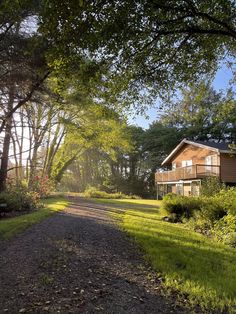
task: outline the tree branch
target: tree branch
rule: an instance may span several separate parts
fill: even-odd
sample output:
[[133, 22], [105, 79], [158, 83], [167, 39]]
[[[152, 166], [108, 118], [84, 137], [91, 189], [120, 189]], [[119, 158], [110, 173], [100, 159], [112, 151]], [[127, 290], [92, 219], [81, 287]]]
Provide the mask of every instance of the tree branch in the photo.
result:
[[24, 99], [20, 100], [16, 106], [10, 111], [7, 114], [4, 118], [0, 127], [0, 133], [2, 132], [6, 124], [7, 119], [11, 118], [11, 117], [14, 113], [15, 112], [26, 103], [29, 101], [34, 93], [41, 85], [46, 79], [49, 76], [50, 72], [51, 71], [47, 71], [45, 75], [36, 83], [33, 85], [30, 91], [25, 97]]

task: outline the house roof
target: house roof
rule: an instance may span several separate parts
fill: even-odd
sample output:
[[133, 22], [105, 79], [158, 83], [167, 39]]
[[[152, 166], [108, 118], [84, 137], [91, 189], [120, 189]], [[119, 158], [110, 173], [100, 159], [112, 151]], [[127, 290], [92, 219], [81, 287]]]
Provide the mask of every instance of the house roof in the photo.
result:
[[204, 141], [192, 141], [185, 139], [183, 139], [175, 148], [165, 159], [162, 163], [162, 165], [168, 164], [171, 160], [185, 144], [188, 144], [203, 148], [207, 148], [218, 153], [236, 153], [236, 149], [229, 146], [233, 145], [231, 144], [226, 142], [222, 142]]
[[214, 142], [206, 141], [208, 142], [200, 141], [195, 141], [194, 143], [203, 145], [209, 147], [217, 149], [221, 151], [223, 150], [224, 151], [230, 151], [228, 150], [232, 151], [232, 148], [230, 148], [230, 143], [223, 142], [217, 143], [219, 142]]

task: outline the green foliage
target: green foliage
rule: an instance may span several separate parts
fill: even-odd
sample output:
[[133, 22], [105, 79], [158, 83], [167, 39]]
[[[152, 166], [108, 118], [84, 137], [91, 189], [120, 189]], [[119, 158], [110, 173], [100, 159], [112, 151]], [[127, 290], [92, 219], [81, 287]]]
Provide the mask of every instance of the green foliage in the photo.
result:
[[224, 208], [223, 204], [219, 203], [217, 199], [215, 198], [208, 198], [201, 206], [200, 214], [211, 224], [225, 216], [227, 213]]
[[236, 247], [236, 216], [231, 214], [228, 214], [221, 219], [215, 222], [213, 230], [213, 234], [219, 241], [232, 246], [235, 247]]
[[139, 197], [135, 195], [126, 195], [119, 192], [120, 193], [108, 193], [104, 191], [101, 191], [97, 189], [94, 187], [88, 187], [83, 194], [84, 197], [89, 198], [93, 198], [110, 199], [139, 199]]
[[163, 197], [163, 209], [169, 214], [171, 219], [174, 221], [183, 221], [183, 219], [188, 219], [193, 216], [194, 212], [200, 210], [201, 204], [202, 203], [201, 199], [196, 197], [192, 197], [180, 196], [170, 193]]
[[160, 167], [163, 160], [175, 147], [185, 136], [181, 129], [180, 129], [172, 123], [168, 123], [163, 120], [162, 122], [162, 116], [159, 121], [153, 122], [145, 132], [143, 136], [142, 147], [143, 145], [143, 150], [147, 156], [148, 162], [149, 167], [151, 167], [152, 171], [156, 171], [158, 167]]
[[200, 0], [196, 3], [195, 1], [172, 0], [162, 1], [134, 1], [128, 0], [99, 3], [95, 1], [83, 1], [83, 5], [78, 5], [78, 0], [68, 0], [66, 6], [55, 0], [44, 2], [40, 31], [52, 42], [58, 43], [51, 48], [52, 59], [63, 66], [73, 63], [74, 67], [82, 61], [77, 56], [80, 51], [88, 51], [87, 55], [95, 56], [94, 60], [102, 58], [102, 64], [111, 65], [112, 73], [104, 79], [107, 87], [123, 90], [123, 98], [131, 91], [135, 100], [147, 90], [153, 95], [166, 95], [169, 91], [173, 91], [174, 87], [183, 85], [190, 80], [197, 80], [205, 74], [212, 75], [215, 71], [226, 54], [233, 55], [235, 44], [235, 22], [234, 18], [236, 9], [233, 1], [225, 0], [208, 1]]
[[236, 226], [235, 222], [236, 212], [236, 188], [226, 188], [215, 194], [216, 190], [214, 181], [212, 185], [207, 191], [206, 195], [199, 197], [192, 197], [178, 196], [172, 193], [165, 195], [163, 201], [163, 208], [170, 218], [170, 221], [177, 222], [186, 222], [189, 228], [208, 236], [214, 236], [217, 240], [230, 245], [235, 246], [236, 242]]
[[[126, 133], [126, 124], [114, 110], [110, 110], [105, 108], [101, 105], [90, 104], [85, 110], [81, 108], [80, 115], [78, 115], [78, 108], [76, 108], [76, 118], [72, 121], [66, 121], [66, 125], [67, 133], [63, 143], [56, 154], [52, 168], [51, 176], [56, 182], [60, 182], [67, 169], [75, 169], [75, 177], [79, 169], [78, 185], [80, 185], [79, 190], [83, 191], [87, 185], [92, 184], [102, 183], [109, 175], [103, 165], [109, 161], [111, 162], [117, 159], [119, 152], [126, 152], [130, 150], [131, 146], [130, 142]], [[104, 170], [106, 178], [104, 180]], [[100, 178], [100, 182], [95, 181]], [[96, 165], [101, 165], [101, 167], [97, 167]], [[101, 169], [100, 172], [97, 168]]]
[[213, 196], [218, 193], [223, 189], [225, 189], [225, 184], [220, 181], [218, 177], [209, 177], [203, 180], [202, 181], [200, 189], [200, 194], [204, 196]]
[[[171, 104], [167, 106], [161, 117], [161, 121], [163, 124], [172, 128], [176, 128], [181, 135], [182, 133], [182, 138], [187, 138], [195, 140], [202, 140], [202, 141], [211, 139], [216, 140], [222, 140], [222, 138], [231, 142], [236, 139], [234, 126], [236, 121], [235, 101], [234, 94], [230, 91], [224, 94], [213, 89], [211, 85], [211, 81], [205, 81], [203, 80], [198, 83], [189, 85], [185, 88], [181, 90], [181, 97], [177, 101], [173, 100]], [[174, 136], [175, 138], [178, 134], [177, 132]]]
[[33, 192], [38, 193], [39, 197], [42, 198], [48, 197], [50, 194], [54, 189], [54, 182], [47, 177], [49, 176], [35, 176], [35, 177], [32, 181], [32, 183], [30, 187], [30, 190], [35, 191]]
[[216, 194], [214, 198], [220, 205], [221, 203], [222, 208], [229, 214], [236, 216], [236, 188], [230, 187], [232, 188], [227, 188], [222, 190], [217, 194]]
[[1, 204], [5, 204], [7, 205], [6, 209], [5, 207], [0, 207], [0, 213], [16, 211], [28, 211], [38, 209], [41, 204], [40, 201], [40, 197], [38, 193], [34, 191], [31, 191], [26, 188], [22, 186], [11, 186], [5, 191], [0, 193], [0, 202]]
[[212, 197], [213, 198], [203, 198], [200, 206], [200, 210], [195, 212], [194, 213], [189, 223], [189, 226], [193, 228], [196, 231], [200, 232], [204, 234], [209, 235], [212, 233], [212, 229], [214, 226], [215, 222], [222, 218], [223, 217], [227, 214], [225, 210], [224, 209], [222, 204], [218, 202], [218, 200]]
[[177, 194], [170, 192], [166, 194], [165, 194], [163, 198], [163, 201], [166, 202], [170, 201], [177, 198], [178, 197]]

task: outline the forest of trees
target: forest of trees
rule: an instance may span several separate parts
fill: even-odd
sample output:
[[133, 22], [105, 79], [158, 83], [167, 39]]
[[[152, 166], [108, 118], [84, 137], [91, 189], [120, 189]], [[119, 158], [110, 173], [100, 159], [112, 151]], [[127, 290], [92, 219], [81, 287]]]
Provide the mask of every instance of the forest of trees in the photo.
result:
[[[223, 60], [229, 60], [228, 64], [234, 70], [234, 61], [236, 34], [235, 23], [236, 9], [231, 1], [177, 1], [83, 1], [67, 0], [62, 3], [53, 0], [47, 1], [14, 0], [0, 2], [0, 89], [1, 97], [0, 132], [1, 148], [0, 191], [4, 191], [9, 181], [19, 184], [23, 182], [30, 187], [35, 177], [47, 177], [61, 189], [80, 191], [91, 185], [110, 192], [118, 191], [140, 195], [144, 197], [154, 195], [154, 174], [163, 159], [182, 138], [224, 140], [235, 142], [236, 109], [233, 91], [220, 93], [213, 90], [210, 83]], [[146, 130], [128, 124], [127, 117], [131, 109], [142, 112], [158, 97], [162, 100], [162, 115]], [[172, 98], [177, 89], [182, 96]]]

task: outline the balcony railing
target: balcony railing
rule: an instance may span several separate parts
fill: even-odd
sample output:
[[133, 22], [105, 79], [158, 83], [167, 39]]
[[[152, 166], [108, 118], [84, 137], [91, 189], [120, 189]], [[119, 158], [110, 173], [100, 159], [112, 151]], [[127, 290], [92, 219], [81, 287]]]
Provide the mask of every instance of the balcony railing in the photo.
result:
[[155, 181], [158, 182], [166, 182], [183, 180], [190, 179], [199, 179], [211, 176], [219, 177], [220, 175], [220, 166], [216, 165], [211, 165], [198, 164], [190, 166], [182, 167], [181, 167], [168, 171], [161, 172], [157, 172], [155, 176]]

